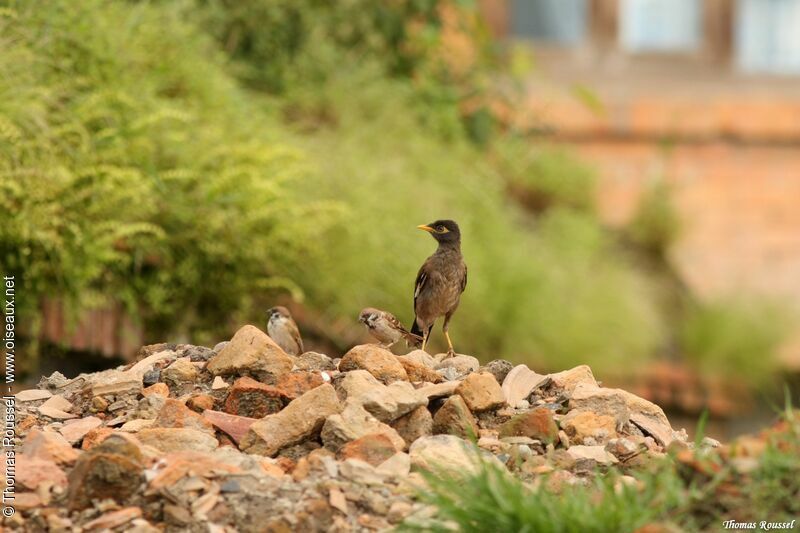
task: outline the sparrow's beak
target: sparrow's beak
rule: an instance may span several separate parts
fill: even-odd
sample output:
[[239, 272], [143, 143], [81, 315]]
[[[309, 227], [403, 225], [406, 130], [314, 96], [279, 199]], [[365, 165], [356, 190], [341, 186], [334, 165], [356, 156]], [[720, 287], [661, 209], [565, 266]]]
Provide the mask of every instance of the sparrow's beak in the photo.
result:
[[429, 226], [425, 225], [421, 225], [417, 226], [418, 229], [431, 233], [435, 232], [434, 231], [434, 229]]

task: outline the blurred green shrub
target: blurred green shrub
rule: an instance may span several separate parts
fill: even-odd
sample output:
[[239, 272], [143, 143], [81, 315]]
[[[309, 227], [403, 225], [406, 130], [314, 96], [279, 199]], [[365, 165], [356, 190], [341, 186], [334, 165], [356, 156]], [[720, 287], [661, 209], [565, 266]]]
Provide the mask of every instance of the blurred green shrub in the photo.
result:
[[738, 298], [695, 304], [686, 315], [680, 331], [682, 350], [689, 362], [705, 373], [730, 378], [738, 378], [754, 384], [763, 383], [776, 369], [777, 362], [775, 358], [778, 349], [791, 331], [791, 321], [786, 310], [777, 304], [752, 298], [746, 299]]
[[22, 2], [4, 10], [0, 19], [0, 208], [6, 214], [0, 229], [0, 260], [3, 270], [18, 272], [23, 278], [26, 304], [32, 312], [43, 296], [68, 297], [74, 310], [116, 299], [125, 302], [132, 313], [147, 320], [150, 332], [225, 330], [228, 318], [245, 311], [259, 291], [274, 285], [293, 285], [290, 265], [299, 260], [328, 220], [314, 204], [295, 205], [286, 185], [307, 172], [300, 153], [280, 140], [281, 127], [252, 105], [223, 69], [224, 60], [209, 39], [185, 21], [184, 11], [171, 5], [130, 4], [100, 0], [55, 0], [44, 5]]
[[[388, 2], [369, 0], [341, 0], [334, 2], [315, 0], [194, 0], [194, 7], [186, 13], [214, 36], [231, 59], [233, 72], [251, 87], [288, 98], [287, 105], [297, 114], [298, 96], [309, 90], [313, 93], [329, 79], [347, 71], [356, 70], [367, 61], [378, 67], [376, 76], [400, 78], [410, 81], [413, 88], [420, 122], [449, 138], [466, 126], [478, 143], [486, 143], [494, 128], [495, 118], [489, 111], [486, 95], [491, 91], [490, 69], [495, 63], [488, 40], [472, 0], [403, 0]], [[311, 115], [317, 115], [320, 107], [315, 105]]]
[[581, 211], [594, 212], [595, 184], [595, 177], [591, 170], [584, 165], [571, 154], [562, 149], [536, 146], [528, 139], [518, 139], [510, 138], [495, 145], [495, 154], [500, 172], [508, 184], [511, 194], [525, 209], [534, 213], [541, 213], [552, 207], [570, 207]]
[[670, 187], [662, 178], [651, 183], [645, 191], [641, 199], [633, 218], [626, 228], [626, 232], [633, 243], [637, 245], [647, 252], [657, 256], [664, 257], [671, 245], [677, 240], [681, 230], [680, 217], [673, 203]]

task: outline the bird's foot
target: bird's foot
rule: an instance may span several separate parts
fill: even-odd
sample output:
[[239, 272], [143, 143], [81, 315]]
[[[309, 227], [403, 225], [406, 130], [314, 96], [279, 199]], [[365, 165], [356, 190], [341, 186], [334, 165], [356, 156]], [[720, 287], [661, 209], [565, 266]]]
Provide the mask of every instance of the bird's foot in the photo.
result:
[[450, 348], [446, 353], [446, 357], [448, 358], [455, 357], [456, 355], [456, 353], [453, 348]]

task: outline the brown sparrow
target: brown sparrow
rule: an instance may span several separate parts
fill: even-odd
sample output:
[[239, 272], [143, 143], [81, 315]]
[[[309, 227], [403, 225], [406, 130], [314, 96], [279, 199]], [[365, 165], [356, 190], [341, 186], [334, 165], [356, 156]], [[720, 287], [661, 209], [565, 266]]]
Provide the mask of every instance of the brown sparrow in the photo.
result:
[[422, 338], [407, 331], [401, 323], [395, 316], [388, 312], [369, 307], [362, 310], [359, 316], [359, 321], [365, 325], [373, 337], [377, 339], [383, 347], [389, 348], [404, 338], [409, 346], [417, 347], [421, 344]]
[[277, 306], [268, 310], [267, 334], [288, 354], [293, 355], [299, 355], [304, 353], [303, 343], [298, 328], [289, 311], [285, 307]]

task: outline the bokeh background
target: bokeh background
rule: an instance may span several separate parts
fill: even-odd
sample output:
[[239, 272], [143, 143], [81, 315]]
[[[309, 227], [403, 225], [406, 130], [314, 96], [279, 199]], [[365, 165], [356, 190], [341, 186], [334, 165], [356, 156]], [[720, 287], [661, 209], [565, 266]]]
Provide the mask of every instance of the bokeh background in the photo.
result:
[[310, 348], [336, 356], [368, 338], [355, 319], [365, 305], [388, 309], [410, 325], [414, 275], [436, 243], [414, 227], [441, 217], [459, 221], [471, 279], [451, 329], [457, 350], [483, 359], [506, 358], [545, 372], [587, 363], [606, 384], [620, 384], [691, 421], [708, 409], [718, 435], [737, 433], [765, 420], [797, 383], [800, 361], [800, 0], [227, 0], [53, 0], [46, 2], [0, 1], [0, 270], [18, 275], [19, 330], [26, 344], [17, 361], [29, 381], [57, 369], [69, 375], [131, 359], [142, 344], [166, 341], [213, 345], [247, 322], [265, 327], [265, 309], [280, 302], [293, 310]]

